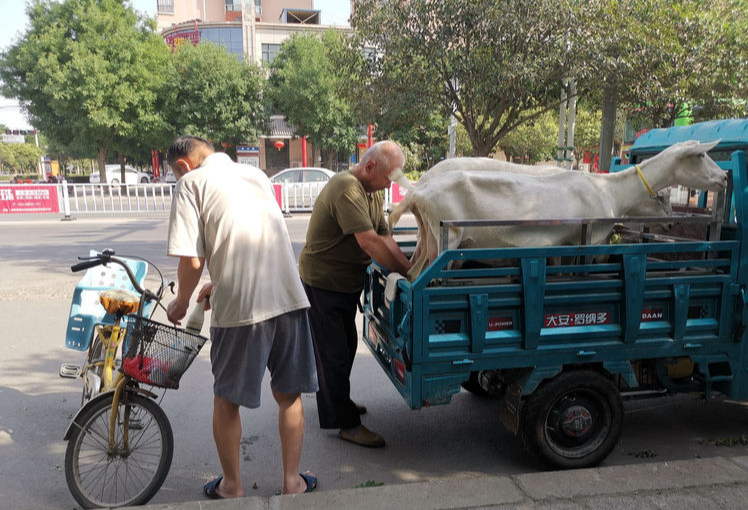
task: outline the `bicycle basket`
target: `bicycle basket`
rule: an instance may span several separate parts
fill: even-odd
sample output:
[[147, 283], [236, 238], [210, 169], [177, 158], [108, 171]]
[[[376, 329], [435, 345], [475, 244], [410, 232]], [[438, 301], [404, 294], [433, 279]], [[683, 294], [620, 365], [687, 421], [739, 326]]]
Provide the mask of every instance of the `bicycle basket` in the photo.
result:
[[135, 315], [129, 315], [125, 343], [127, 347], [122, 364], [122, 369], [125, 374], [141, 382], [164, 388], [177, 389], [181, 377], [191, 364], [208, 338], [167, 325]]

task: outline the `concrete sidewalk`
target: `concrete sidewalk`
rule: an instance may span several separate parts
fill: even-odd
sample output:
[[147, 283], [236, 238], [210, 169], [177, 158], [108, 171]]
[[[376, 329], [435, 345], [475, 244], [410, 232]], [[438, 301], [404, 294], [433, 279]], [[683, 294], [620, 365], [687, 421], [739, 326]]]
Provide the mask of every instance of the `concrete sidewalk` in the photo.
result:
[[510, 476], [487, 477], [449, 482], [417, 483], [366, 488], [324, 491], [324, 479], [317, 490], [310, 494], [288, 496], [252, 497], [234, 500], [204, 500], [186, 503], [152, 505], [138, 508], [150, 510], [362, 510], [398, 509], [419, 510], [453, 509], [508, 510], [718, 510], [748, 510], [748, 457], [715, 458], [563, 471], [542, 472]]

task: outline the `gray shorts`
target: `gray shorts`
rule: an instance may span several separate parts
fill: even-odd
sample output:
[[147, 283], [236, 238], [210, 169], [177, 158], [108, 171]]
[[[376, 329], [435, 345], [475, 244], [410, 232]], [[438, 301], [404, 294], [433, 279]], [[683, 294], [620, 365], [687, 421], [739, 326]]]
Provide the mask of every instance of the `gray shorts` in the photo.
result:
[[315, 360], [307, 309], [290, 312], [253, 325], [225, 328], [211, 327], [211, 361], [214, 378], [214, 394], [244, 407], [257, 408], [261, 402], [261, 386], [266, 367], [270, 370], [272, 391], [283, 393], [312, 393], [318, 390]]

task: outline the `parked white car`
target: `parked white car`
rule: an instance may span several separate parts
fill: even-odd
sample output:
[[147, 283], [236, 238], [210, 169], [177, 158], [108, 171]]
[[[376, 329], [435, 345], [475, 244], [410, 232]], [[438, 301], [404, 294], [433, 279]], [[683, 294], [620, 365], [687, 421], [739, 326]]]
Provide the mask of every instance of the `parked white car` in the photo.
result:
[[[129, 165], [125, 165], [126, 184], [141, 184], [150, 183], [151, 179], [149, 173], [141, 172]], [[119, 164], [108, 164], [106, 167], [106, 173], [107, 183], [113, 185], [121, 184], [121, 168]], [[94, 172], [90, 175], [89, 182], [97, 184], [101, 182], [100, 176], [100, 172]]]
[[327, 169], [312, 167], [302, 167], [296, 168], [285, 169], [269, 178], [273, 184], [282, 184], [288, 197], [288, 207], [293, 208], [306, 208], [311, 207], [319, 192], [335, 173]]

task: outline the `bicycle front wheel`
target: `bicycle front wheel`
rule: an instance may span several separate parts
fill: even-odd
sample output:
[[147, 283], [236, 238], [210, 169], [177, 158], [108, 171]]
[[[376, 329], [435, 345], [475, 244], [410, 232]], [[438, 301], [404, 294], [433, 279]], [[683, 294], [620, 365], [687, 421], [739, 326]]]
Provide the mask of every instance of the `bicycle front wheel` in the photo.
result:
[[65, 461], [65, 473], [68, 486], [75, 499], [83, 508], [116, 507], [141, 505], [147, 503], [159, 490], [168, 474], [173, 454], [173, 437], [171, 427], [164, 411], [151, 399], [125, 390], [116, 409], [114, 450], [109, 450], [109, 433], [113, 396], [92, 402], [89, 409], [82, 413], [72, 433], [67, 446]]

